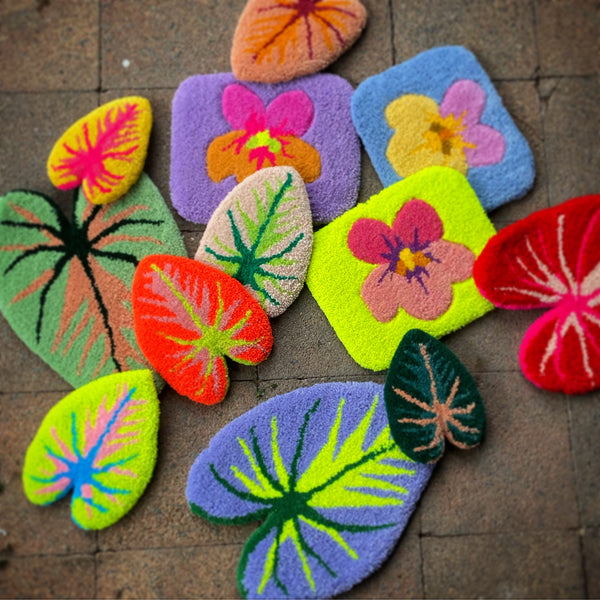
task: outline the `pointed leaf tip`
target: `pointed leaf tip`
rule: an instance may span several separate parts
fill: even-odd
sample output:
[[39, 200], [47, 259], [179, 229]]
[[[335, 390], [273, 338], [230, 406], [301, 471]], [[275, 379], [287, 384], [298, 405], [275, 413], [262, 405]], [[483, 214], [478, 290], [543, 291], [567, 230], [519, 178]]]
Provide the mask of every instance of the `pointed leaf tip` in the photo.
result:
[[482, 439], [485, 431], [485, 408], [473, 378], [457, 357], [443, 344], [422, 330], [412, 329], [404, 336], [391, 363], [385, 385], [384, 397], [392, 436], [403, 452], [413, 460], [424, 463], [436, 462], [444, 454], [446, 441], [462, 449], [469, 449], [478, 445]]

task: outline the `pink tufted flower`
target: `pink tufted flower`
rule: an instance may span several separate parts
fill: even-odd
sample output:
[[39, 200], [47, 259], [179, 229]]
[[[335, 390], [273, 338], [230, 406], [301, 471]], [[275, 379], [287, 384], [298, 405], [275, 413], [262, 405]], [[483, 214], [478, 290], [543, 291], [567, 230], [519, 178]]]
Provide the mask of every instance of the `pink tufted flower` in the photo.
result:
[[436, 210], [423, 200], [413, 199], [400, 209], [391, 227], [379, 220], [364, 218], [355, 222], [348, 235], [348, 246], [356, 258], [377, 266], [364, 281], [360, 295], [375, 318], [381, 322], [388, 322], [395, 318], [400, 307], [416, 319], [433, 320], [444, 314], [451, 306], [453, 299], [452, 284], [471, 278], [475, 259], [474, 253], [463, 245], [442, 239], [444, 226]]

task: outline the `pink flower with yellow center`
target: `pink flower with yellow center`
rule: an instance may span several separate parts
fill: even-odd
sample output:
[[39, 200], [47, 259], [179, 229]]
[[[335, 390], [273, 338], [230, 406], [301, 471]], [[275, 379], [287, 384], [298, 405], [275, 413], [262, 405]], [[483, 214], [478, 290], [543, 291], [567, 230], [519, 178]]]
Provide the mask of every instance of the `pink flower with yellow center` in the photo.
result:
[[505, 137], [497, 130], [480, 122], [487, 100], [485, 92], [477, 82], [470, 80], [459, 80], [448, 88], [439, 106], [433, 99], [426, 96], [411, 94], [404, 95], [390, 103], [385, 110], [386, 120], [394, 132], [387, 149], [386, 156], [399, 176], [406, 177], [428, 166], [451, 166], [466, 176], [469, 168], [488, 166], [499, 163], [503, 159], [506, 149]]
[[434, 320], [444, 314], [451, 306], [453, 299], [452, 283], [464, 281], [471, 277], [475, 258], [474, 253], [463, 245], [443, 239], [444, 226], [436, 210], [423, 200], [413, 199], [405, 204], [397, 214], [391, 227], [379, 220], [366, 218], [359, 219], [353, 225], [348, 235], [348, 247], [357, 259], [377, 265], [364, 282], [361, 289], [361, 297], [375, 318], [381, 322], [389, 322], [397, 316], [400, 307], [417, 319]]
[[301, 138], [310, 128], [314, 119], [314, 107], [310, 97], [304, 92], [299, 90], [282, 93], [266, 107], [261, 99], [253, 92], [241, 84], [231, 84], [225, 88], [222, 100], [223, 114], [233, 130], [214, 139], [209, 146], [207, 153], [207, 168], [209, 177], [216, 183], [234, 174], [239, 182], [260, 169], [275, 166], [291, 166], [297, 170], [307, 184], [315, 180], [321, 175], [321, 162], [319, 152]]

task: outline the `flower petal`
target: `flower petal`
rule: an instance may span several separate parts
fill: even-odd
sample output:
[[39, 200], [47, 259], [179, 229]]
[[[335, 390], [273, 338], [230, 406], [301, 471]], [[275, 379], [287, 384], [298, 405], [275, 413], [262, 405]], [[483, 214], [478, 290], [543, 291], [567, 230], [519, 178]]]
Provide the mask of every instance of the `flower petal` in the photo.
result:
[[361, 290], [361, 297], [375, 318], [379, 321], [383, 323], [389, 322], [397, 316], [402, 296], [406, 286], [406, 280], [395, 273], [386, 274], [387, 269], [387, 265], [380, 265], [372, 271], [363, 283]]
[[487, 166], [499, 163], [504, 157], [506, 149], [506, 144], [504, 136], [498, 131], [486, 125], [479, 124], [468, 128], [462, 135], [465, 141], [475, 145], [475, 148], [464, 147], [464, 151], [470, 167], [480, 167]]
[[450, 86], [446, 92], [440, 105], [439, 112], [442, 117], [452, 114], [456, 119], [463, 115], [462, 123], [469, 127], [478, 124], [487, 101], [486, 94], [479, 84], [471, 80], [459, 80]]
[[[285, 139], [290, 141], [284, 147], [282, 153], [276, 155], [276, 166], [290, 166], [295, 168], [306, 183], [311, 183], [320, 177], [321, 173], [321, 158], [319, 152], [311, 145], [299, 138], [291, 137]], [[271, 165], [265, 164], [266, 167]]]
[[[238, 183], [256, 171], [256, 162], [250, 159], [248, 149], [243, 145], [238, 154], [236, 141], [244, 135], [244, 131], [232, 131], [214, 139], [209, 146], [206, 157], [208, 175], [215, 182], [219, 182], [228, 177], [236, 175]], [[264, 166], [274, 166], [268, 163]]]
[[406, 177], [430, 166], [447, 166], [457, 170], [463, 174], [467, 173], [468, 167], [464, 152], [459, 148], [453, 147], [448, 155], [428, 147], [426, 135], [431, 125], [431, 116], [438, 115], [438, 107], [435, 101], [428, 97], [408, 94], [396, 99], [386, 107], [385, 114], [389, 126], [395, 130], [386, 151], [386, 156], [394, 169], [400, 177]]
[[[431, 251], [433, 255], [441, 261], [442, 269], [440, 275], [449, 283], [463, 282], [473, 276], [473, 266], [476, 258], [474, 253], [470, 249], [463, 245], [445, 240], [440, 240], [431, 245]], [[429, 269], [433, 276], [433, 272], [438, 270], [433, 267]]]
[[421, 320], [435, 320], [446, 312], [451, 306], [453, 299], [453, 292], [452, 287], [446, 275], [447, 265], [442, 263], [433, 263], [428, 269], [430, 277], [424, 279], [425, 288], [414, 278], [410, 283], [405, 278], [401, 278], [405, 284], [400, 301], [401, 307], [410, 315]]
[[600, 385], [600, 312], [587, 307], [579, 311], [571, 310], [563, 304], [552, 310], [536, 321], [527, 332], [520, 349], [520, 362], [524, 375], [537, 386], [553, 391], [560, 391], [570, 394], [586, 393], [595, 389]]
[[314, 117], [314, 106], [309, 96], [304, 92], [299, 90], [282, 93], [270, 103], [266, 110], [267, 126], [272, 127], [280, 128], [288, 134], [299, 137], [305, 134], [313, 123]]
[[393, 233], [399, 237], [405, 244], [410, 245], [415, 243], [415, 236], [418, 236], [418, 242], [421, 243], [435, 241], [440, 239], [444, 232], [443, 223], [435, 209], [431, 207], [428, 203], [418, 199], [413, 199], [404, 205], [397, 214], [396, 218], [392, 226]]
[[397, 316], [399, 308], [403, 308], [407, 313], [416, 318], [426, 320], [434, 320], [446, 312], [452, 303], [453, 293], [451, 285], [443, 275], [444, 269], [443, 265], [435, 264], [431, 271], [431, 276], [425, 280], [425, 287], [415, 279], [409, 282], [406, 278], [395, 273], [386, 274], [387, 266], [381, 265], [374, 269], [364, 282], [361, 291], [361, 296], [376, 319], [384, 323], [389, 322]]
[[222, 104], [223, 114], [234, 130], [245, 130], [245, 126], [246, 122], [252, 115], [261, 116], [265, 115], [265, 108], [262, 100], [253, 92], [246, 87], [240, 84], [231, 84], [224, 89], [222, 100]]
[[[258, 170], [259, 159], [257, 154], [260, 148], [249, 150], [246, 146], [235, 143], [245, 135], [245, 131], [234, 131], [217, 137], [210, 143], [206, 156], [208, 176], [215, 182], [219, 182], [228, 177], [235, 175], [238, 183]], [[321, 161], [319, 152], [309, 144], [296, 137], [282, 137], [283, 144], [282, 151], [277, 154], [269, 152], [269, 156], [262, 161], [261, 168], [277, 166], [290, 166], [295, 168], [307, 184], [315, 180], [321, 175]]]
[[349, 248], [357, 259], [373, 264], [387, 263], [386, 259], [382, 258], [382, 254], [389, 252], [390, 250], [385, 240], [390, 238], [392, 234], [391, 228], [381, 221], [375, 219], [363, 218], [358, 220], [353, 224], [348, 236], [347, 242]]

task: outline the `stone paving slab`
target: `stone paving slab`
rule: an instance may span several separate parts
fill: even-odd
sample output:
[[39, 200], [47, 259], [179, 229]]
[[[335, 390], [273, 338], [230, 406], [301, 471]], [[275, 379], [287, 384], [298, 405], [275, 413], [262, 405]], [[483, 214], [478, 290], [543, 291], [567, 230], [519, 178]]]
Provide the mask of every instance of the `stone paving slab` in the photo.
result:
[[569, 398], [569, 405], [571, 442], [575, 471], [577, 480], [576, 487], [579, 506], [581, 523], [583, 527], [600, 527], [600, 467], [598, 437], [600, 429], [600, 399], [597, 394], [591, 394], [578, 398]]
[[426, 537], [422, 539], [425, 588], [425, 597], [430, 598], [463, 598], [467, 597], [510, 598], [580, 598], [586, 594], [581, 562], [579, 534], [569, 531], [546, 531], [539, 533], [525, 533], [448, 537]]
[[597, 150], [598, 128], [600, 121], [600, 76], [582, 78], [546, 79], [541, 86], [545, 108], [545, 149], [549, 182], [549, 204], [553, 206], [571, 198], [599, 191], [598, 176], [600, 169], [600, 154]]
[[393, 1], [395, 59], [399, 63], [434, 46], [463, 45], [476, 54], [479, 60], [492, 79], [520, 79], [533, 77], [537, 64], [533, 1], [492, 0], [476, 4], [476, 10], [471, 0], [448, 0], [442, 3], [435, 0], [424, 0], [419, 2]]
[[24, 91], [73, 90], [93, 89], [99, 85], [98, 26], [99, 18], [98, 0], [61, 1], [39, 0], [8, 0], [0, 4], [0, 90]]
[[41, 556], [13, 558], [6, 566], [2, 567], [2, 577], [0, 577], [0, 597], [7, 598], [70, 598], [77, 599], [89, 597], [93, 593], [95, 586], [95, 560], [93, 555], [71, 555], [67, 556]]
[[578, 514], [575, 491], [575, 478], [570, 450], [567, 405], [564, 397], [523, 385], [521, 373], [478, 373], [475, 378], [486, 408], [486, 437], [480, 447], [468, 452], [451, 448], [441, 460], [427, 491], [423, 496], [420, 511], [423, 535], [461, 535], [479, 533], [542, 531], [549, 529], [572, 529], [578, 526]]
[[598, 33], [600, 26], [600, 15], [597, 0], [536, 0], [535, 6], [537, 21], [537, 36], [539, 47], [540, 71], [543, 76], [570, 75], [583, 75], [598, 74], [600, 70], [600, 37]]
[[600, 597], [600, 529], [596, 528], [590, 528], [585, 530], [583, 537], [583, 546], [584, 560], [588, 598], [596, 598]]
[[[599, 461], [600, 391], [577, 399], [548, 393], [531, 386], [519, 372], [518, 351], [523, 335], [541, 312], [496, 310], [443, 339], [475, 375], [490, 419], [487, 438], [479, 449], [468, 453], [451, 450], [438, 467], [402, 539], [381, 570], [346, 594], [346, 598], [459, 597], [598, 597], [600, 593], [600, 478]], [[238, 598], [234, 576], [242, 546], [256, 526], [215, 526], [191, 514], [185, 502], [185, 484], [192, 461], [221, 427], [271, 396], [325, 381], [385, 381], [385, 373], [365, 370], [352, 361], [307, 288], [288, 312], [272, 321], [275, 343], [271, 357], [256, 368], [230, 364], [231, 390], [223, 404], [213, 407], [199, 406], [167, 389], [161, 395], [159, 454], [155, 475], [141, 501], [123, 520], [103, 532], [82, 532], [71, 522], [68, 499], [45, 508], [29, 505], [22, 490], [21, 472], [25, 451], [48, 409], [69, 391], [71, 387], [25, 347], [0, 315], [0, 597]], [[146, 170], [169, 204], [171, 104], [176, 87], [188, 76], [229, 70], [230, 41], [245, 0], [155, 0], [143, 4], [126, 0], [1, 0], [0, 9], [0, 195], [14, 188], [33, 188], [53, 196], [64, 210], [70, 210], [71, 194], [53, 190], [44, 168], [52, 145], [69, 125], [101, 103], [124, 95], [139, 94], [150, 99], [155, 117]], [[473, 50], [496, 84], [503, 101], [532, 147], [538, 171], [534, 188], [525, 197], [490, 214], [498, 229], [537, 210], [578, 195], [600, 192], [600, 51], [600, 7], [597, 0], [446, 0], [365, 0], [370, 22], [358, 43], [327, 70], [347, 78], [354, 85], [432, 46], [462, 44]], [[364, 149], [359, 202], [383, 189]], [[186, 222], [172, 210], [192, 256], [205, 226]]]
[[164, 548], [152, 550], [142, 550], [111, 552], [100, 552], [96, 559], [97, 598], [196, 598], [237, 598], [238, 594], [235, 579], [235, 571], [242, 545], [221, 545], [217, 546], [190, 548]]

